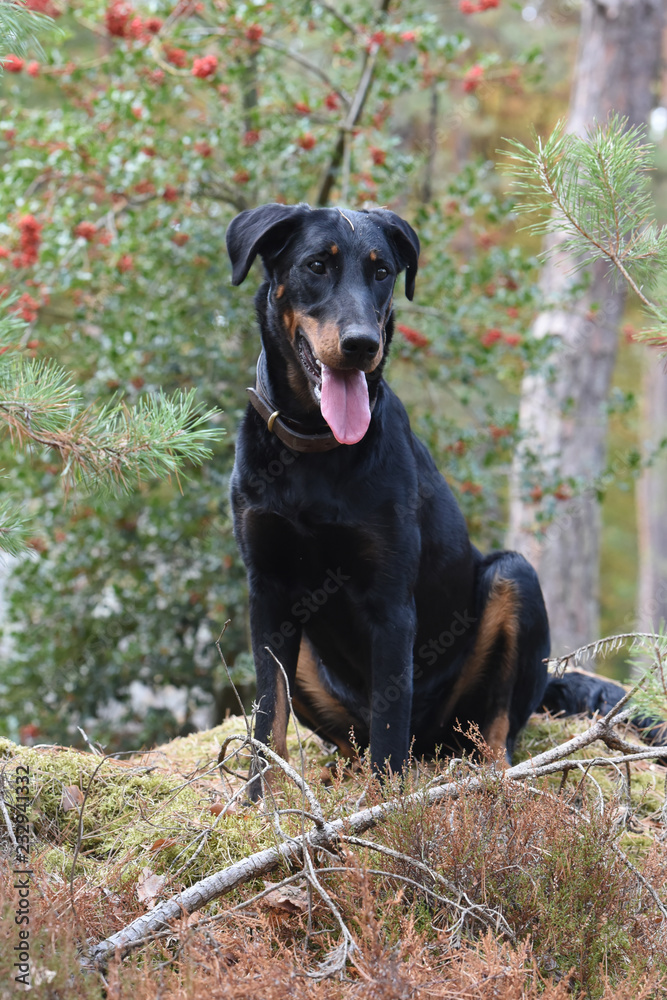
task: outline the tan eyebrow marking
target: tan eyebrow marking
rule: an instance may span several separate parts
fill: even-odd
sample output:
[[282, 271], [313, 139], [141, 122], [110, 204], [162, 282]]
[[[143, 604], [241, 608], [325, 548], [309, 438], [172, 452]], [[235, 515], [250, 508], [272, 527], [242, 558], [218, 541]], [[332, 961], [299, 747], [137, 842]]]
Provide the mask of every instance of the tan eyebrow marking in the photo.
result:
[[337, 254], [339, 249], [337, 245], [333, 244], [330, 249], [330, 253], [333, 255]]
[[376, 250], [371, 250], [370, 253], [370, 259], [373, 261], [377, 260], [378, 255]]

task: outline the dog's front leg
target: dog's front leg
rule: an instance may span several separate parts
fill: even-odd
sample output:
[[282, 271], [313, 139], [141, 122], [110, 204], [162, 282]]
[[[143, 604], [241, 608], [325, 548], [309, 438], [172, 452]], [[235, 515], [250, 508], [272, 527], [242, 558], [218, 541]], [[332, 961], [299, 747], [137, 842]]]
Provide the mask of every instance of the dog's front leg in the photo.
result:
[[[257, 681], [256, 703], [257, 707], [254, 731], [255, 738], [265, 744], [271, 743], [273, 749], [283, 757], [287, 758], [286, 734], [289, 718], [289, 706], [285, 684], [286, 675], [290, 696], [293, 689], [296, 672], [301, 634], [301, 628], [293, 621], [283, 597], [276, 589], [251, 584], [250, 599], [250, 617], [252, 645]], [[249, 788], [251, 798], [256, 799], [262, 794], [260, 780], [255, 780]], [[256, 774], [258, 767], [256, 763], [251, 770], [251, 774]], [[281, 670], [276, 660], [280, 662], [285, 672]]]
[[397, 613], [396, 618], [375, 626], [372, 645], [372, 685], [370, 709], [370, 741], [371, 759], [374, 771], [379, 774], [386, 773], [387, 768], [392, 772], [401, 772], [407, 763], [409, 755], [413, 685], [413, 650], [416, 627], [416, 616], [413, 608], [404, 607]]

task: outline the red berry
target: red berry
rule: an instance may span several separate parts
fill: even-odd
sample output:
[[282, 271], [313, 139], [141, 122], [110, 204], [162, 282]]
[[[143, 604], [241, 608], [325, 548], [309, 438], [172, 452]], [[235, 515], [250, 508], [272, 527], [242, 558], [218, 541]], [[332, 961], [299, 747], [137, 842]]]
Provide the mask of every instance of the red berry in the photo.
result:
[[97, 231], [97, 229], [94, 223], [87, 221], [83, 221], [74, 226], [74, 235], [84, 239], [89, 242], [94, 239]]
[[25, 0], [25, 6], [35, 12], [44, 14], [49, 17], [56, 19], [61, 15], [62, 11], [55, 6], [50, 0]]
[[24, 60], [13, 54], [8, 54], [3, 61], [3, 68], [9, 72], [16, 73], [20, 73], [24, 66]]
[[562, 482], [556, 489], [553, 494], [556, 499], [562, 500], [566, 500], [571, 499], [572, 493], [568, 485]]
[[409, 326], [402, 324], [397, 324], [397, 329], [409, 343], [419, 348], [424, 348], [428, 346], [429, 342], [425, 335], [418, 330]]
[[262, 26], [258, 24], [252, 24], [245, 30], [245, 35], [248, 40], [252, 42], [258, 42], [262, 37], [264, 32]]
[[469, 69], [466, 73], [463, 80], [463, 90], [466, 92], [474, 92], [480, 84], [484, 74], [483, 66], [476, 64]]
[[134, 11], [130, 3], [125, 0], [114, 0], [107, 8], [105, 14], [105, 21], [108, 33], [113, 36], [118, 37], [126, 37], [129, 31], [130, 21], [134, 15]]
[[297, 141], [299, 146], [305, 150], [310, 150], [315, 146], [317, 141], [315, 137], [309, 132], [308, 132], [299, 137]]
[[165, 47], [165, 57], [169, 63], [179, 68], [184, 68], [187, 64], [187, 53], [182, 49], [174, 47]]
[[481, 343], [484, 347], [489, 347], [503, 338], [502, 331], [496, 328], [491, 328], [483, 334], [480, 339]]
[[212, 55], [208, 55], [195, 59], [191, 70], [192, 75], [199, 78], [206, 78], [215, 74], [218, 63], [216, 56]]

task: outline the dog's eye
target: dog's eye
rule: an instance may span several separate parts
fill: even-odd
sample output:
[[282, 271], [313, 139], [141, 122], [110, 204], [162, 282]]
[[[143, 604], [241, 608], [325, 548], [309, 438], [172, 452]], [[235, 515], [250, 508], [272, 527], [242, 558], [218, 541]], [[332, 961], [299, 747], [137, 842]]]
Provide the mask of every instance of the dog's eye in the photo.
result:
[[316, 274], [320, 275], [325, 273], [326, 269], [325, 265], [321, 260], [317, 260], [309, 262], [308, 266], [311, 271]]
[[376, 275], [375, 273], [376, 280], [381, 281], [385, 279], [388, 276], [389, 272], [386, 267], [381, 266], [376, 269]]

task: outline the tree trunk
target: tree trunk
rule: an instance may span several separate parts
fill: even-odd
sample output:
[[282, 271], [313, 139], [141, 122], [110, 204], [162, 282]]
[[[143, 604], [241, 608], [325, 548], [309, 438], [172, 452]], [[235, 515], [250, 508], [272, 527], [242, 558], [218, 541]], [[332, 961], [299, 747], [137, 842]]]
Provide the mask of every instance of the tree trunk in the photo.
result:
[[[554, 336], [556, 345], [542, 371], [524, 377], [520, 410], [520, 426], [523, 442], [515, 457], [511, 483], [509, 545], [527, 555], [539, 573], [551, 622], [553, 654], [557, 655], [598, 637], [600, 513], [595, 484], [603, 469], [607, 427], [606, 404], [616, 356], [618, 326], [624, 303], [624, 291], [602, 262], [586, 269], [590, 281], [584, 292], [571, 291], [582, 275], [573, 271], [580, 262], [559, 249], [557, 236], [553, 253], [543, 271], [541, 285], [545, 300], [552, 307], [539, 314], [532, 331], [534, 337]], [[662, 22], [662, 0], [584, 0], [579, 47], [567, 130], [582, 136], [595, 121], [604, 122], [611, 109], [627, 117], [632, 126], [646, 121], [652, 106], [652, 86], [658, 75]], [[554, 520], [542, 533], [536, 517], [545, 501], [536, 501], [536, 486], [549, 494], [572, 477], [580, 487], [570, 501], [561, 487]]]
[[[639, 582], [636, 617], [638, 630], [651, 631], [659, 627], [661, 620], [667, 621], [667, 452], [663, 449], [643, 472], [637, 487], [637, 504], [639, 539]], [[664, 358], [660, 359], [655, 350], [646, 349], [642, 386], [642, 428], [645, 441], [645, 457], [649, 457], [667, 435], [667, 377]]]

